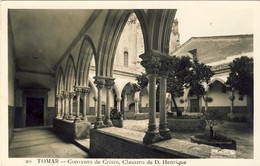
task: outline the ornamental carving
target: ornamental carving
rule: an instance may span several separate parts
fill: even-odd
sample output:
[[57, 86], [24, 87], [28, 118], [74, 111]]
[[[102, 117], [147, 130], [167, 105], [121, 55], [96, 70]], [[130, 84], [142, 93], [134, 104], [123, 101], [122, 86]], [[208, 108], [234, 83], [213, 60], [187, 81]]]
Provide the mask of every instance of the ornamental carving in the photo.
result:
[[110, 79], [106, 79], [105, 81], [105, 85], [107, 90], [111, 89], [114, 84], [114, 79], [112, 78]]
[[168, 75], [169, 65], [170, 65], [169, 60], [165, 59], [163, 59], [162, 61], [161, 59], [161, 64], [159, 74], [161, 76], [167, 76]]
[[95, 82], [94, 80], [94, 84], [96, 84], [96, 87], [99, 89], [103, 88], [104, 84], [105, 86], [105, 82], [104, 78], [96, 76], [95, 78], [94, 76]]
[[69, 98], [69, 92], [65, 91], [63, 91], [62, 94], [64, 98]]
[[90, 87], [83, 87], [82, 89], [82, 93], [85, 94], [89, 94], [91, 90]]
[[70, 92], [69, 94], [69, 98], [72, 99], [74, 98], [75, 94], [75, 92]]
[[82, 89], [82, 87], [76, 86], [74, 86], [74, 90], [76, 94], [76, 96], [77, 96], [81, 95]]
[[159, 57], [151, 56], [151, 57], [143, 59], [143, 61], [141, 61], [141, 65], [145, 68], [147, 73], [150, 74], [158, 74], [159, 70], [160, 70], [161, 62]]

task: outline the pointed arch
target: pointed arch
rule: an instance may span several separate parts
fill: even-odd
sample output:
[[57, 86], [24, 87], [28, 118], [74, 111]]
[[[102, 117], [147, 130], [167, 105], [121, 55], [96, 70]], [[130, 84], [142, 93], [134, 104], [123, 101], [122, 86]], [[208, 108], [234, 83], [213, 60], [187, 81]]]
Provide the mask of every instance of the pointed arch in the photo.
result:
[[147, 14], [149, 16], [147, 16], [149, 31], [150, 41], [149, 45], [152, 50], [156, 50], [162, 53], [167, 54], [169, 53], [169, 44], [171, 31], [174, 20], [175, 15], [177, 10], [175, 9], [166, 9], [168, 10], [161, 9], [158, 9], [154, 10], [149, 10]]
[[94, 80], [91, 78], [89, 78], [89, 80], [88, 84], [91, 89], [92, 92], [93, 90], [94, 96], [97, 96], [97, 89], [94, 83]]
[[96, 50], [92, 40], [89, 35], [85, 35], [82, 42], [79, 54], [79, 56], [77, 64], [76, 82], [76, 85], [81, 86], [88, 86], [89, 71], [90, 69], [91, 63], [93, 56], [96, 56]]
[[65, 89], [63, 90], [69, 91], [73, 91], [73, 88], [75, 84], [75, 65], [74, 60], [71, 54], [70, 54], [67, 61], [65, 72]]
[[223, 79], [219, 78], [216, 78], [212, 79], [205, 89], [207, 93], [209, 90], [211, 85], [212, 85], [217, 82], [219, 82], [223, 85], [225, 86], [225, 81]]
[[150, 48], [149, 43], [148, 45], [150, 39], [149, 36], [150, 38], [149, 34], [147, 21], [146, 14], [144, 10], [136, 9], [135, 8], [134, 12], [136, 15], [138, 19], [139, 20], [143, 35], [144, 41], [144, 46], [145, 52], [149, 50], [150, 50]]
[[57, 80], [56, 78], [57, 82], [56, 87], [56, 92], [57, 94], [61, 94], [62, 92], [63, 90], [64, 92], [64, 76], [62, 67], [60, 66], [57, 73], [57, 78], [56, 76]]

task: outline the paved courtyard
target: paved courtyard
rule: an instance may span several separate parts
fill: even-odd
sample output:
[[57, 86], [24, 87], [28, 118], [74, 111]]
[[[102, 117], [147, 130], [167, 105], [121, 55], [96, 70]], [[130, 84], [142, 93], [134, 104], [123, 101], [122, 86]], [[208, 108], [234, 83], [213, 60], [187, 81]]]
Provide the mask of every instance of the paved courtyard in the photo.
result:
[[[9, 150], [9, 157], [31, 157], [29, 158], [38, 157], [42, 157], [65, 158], [84, 158], [88, 157], [87, 150], [89, 147], [89, 139], [79, 140], [77, 141], [77, 145], [80, 145], [81, 148], [75, 145], [60, 136], [58, 136], [53, 132], [51, 128], [28, 128], [26, 129], [22, 129], [16, 130]], [[223, 124], [216, 126], [216, 130], [221, 133], [236, 140], [237, 144], [236, 158], [253, 159], [253, 134], [252, 130], [248, 129], [245, 123], [224, 122]], [[124, 120], [124, 126], [123, 128], [135, 131], [146, 132], [148, 125], [148, 120]], [[197, 132], [172, 132], [173, 138], [188, 141], [190, 141], [190, 136], [195, 135]], [[81, 149], [84, 147], [84, 150]], [[157, 121], [158, 124], [158, 118]]]
[[[222, 134], [231, 138], [235, 139], [237, 144], [236, 158], [240, 158], [251, 159], [253, 158], [253, 134], [252, 130], [247, 127], [247, 124], [243, 123], [228, 122], [224, 122], [224, 123], [217, 126], [216, 127], [216, 131]], [[147, 130], [148, 126], [148, 120], [137, 120], [139, 121], [133, 120], [125, 120], [124, 123], [124, 128], [137, 131], [144, 132]], [[171, 132], [173, 138], [189, 141], [190, 141], [190, 137], [198, 133], [194, 132]], [[158, 119], [156, 120], [157, 124], [158, 124]]]

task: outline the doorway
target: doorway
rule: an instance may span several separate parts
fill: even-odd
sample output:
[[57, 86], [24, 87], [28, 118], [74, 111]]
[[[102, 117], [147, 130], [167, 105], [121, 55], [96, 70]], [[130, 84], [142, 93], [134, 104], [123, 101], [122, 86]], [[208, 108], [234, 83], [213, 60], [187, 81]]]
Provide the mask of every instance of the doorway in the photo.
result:
[[39, 126], [43, 126], [44, 122], [44, 98], [33, 98], [27, 97], [26, 108], [26, 127]]
[[199, 107], [199, 100], [197, 99], [190, 99], [190, 112], [200, 112]]

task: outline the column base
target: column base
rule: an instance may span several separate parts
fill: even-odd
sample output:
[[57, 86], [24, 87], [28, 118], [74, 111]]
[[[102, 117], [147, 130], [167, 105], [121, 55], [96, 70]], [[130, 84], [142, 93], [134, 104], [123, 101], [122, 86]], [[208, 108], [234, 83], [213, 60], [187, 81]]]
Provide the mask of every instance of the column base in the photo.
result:
[[159, 132], [155, 131], [147, 131], [143, 139], [144, 144], [145, 143], [148, 144], [159, 142], [163, 140], [164, 139], [160, 136]]
[[94, 127], [96, 129], [101, 128], [105, 128], [106, 127], [103, 122], [102, 120], [95, 122]]
[[84, 122], [89, 122], [87, 117], [85, 116], [80, 119]]
[[166, 129], [160, 130], [159, 131], [160, 135], [163, 137], [163, 141], [164, 140], [172, 139], [172, 136], [169, 129], [167, 127]]
[[63, 117], [63, 119], [67, 119], [66, 120], [68, 119], [68, 115], [66, 113]]
[[80, 117], [76, 117], [74, 121], [74, 123], [76, 123], [81, 122], [81, 118]]
[[108, 127], [112, 127], [113, 125], [111, 120], [108, 120], [103, 123]]
[[73, 115], [69, 115], [68, 118], [68, 120], [74, 120], [74, 116]]

